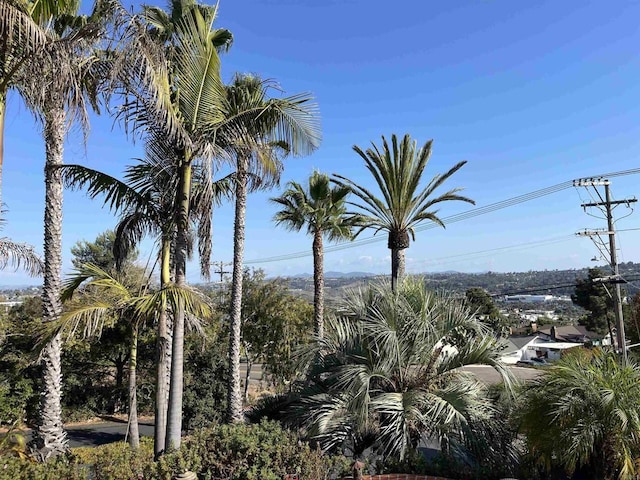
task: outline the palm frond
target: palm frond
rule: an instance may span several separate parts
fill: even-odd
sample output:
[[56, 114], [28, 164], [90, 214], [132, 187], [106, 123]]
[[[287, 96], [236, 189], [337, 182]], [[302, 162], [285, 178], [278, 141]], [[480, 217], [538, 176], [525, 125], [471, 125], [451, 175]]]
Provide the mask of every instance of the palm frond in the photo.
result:
[[16, 269], [23, 268], [30, 276], [39, 276], [43, 274], [44, 268], [43, 262], [39, 255], [35, 252], [33, 247], [27, 244], [14, 242], [6, 237], [0, 237], [0, 271], [10, 266]]

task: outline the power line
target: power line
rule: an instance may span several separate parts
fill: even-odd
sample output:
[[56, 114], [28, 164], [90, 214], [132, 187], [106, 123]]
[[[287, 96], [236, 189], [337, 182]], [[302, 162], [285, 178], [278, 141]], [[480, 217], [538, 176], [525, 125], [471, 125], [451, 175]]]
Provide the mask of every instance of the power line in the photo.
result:
[[[565, 190], [574, 186], [574, 180], [570, 180], [547, 187], [481, 207], [471, 209], [461, 213], [441, 218], [445, 224], [449, 224], [465, 220], [533, 200]], [[334, 246], [325, 248], [323, 253], [330, 253], [373, 243], [384, 241], [384, 237], [371, 236], [366, 238], [349, 242], [340, 243]], [[307, 250], [282, 255], [250, 260], [243, 262], [246, 264], [253, 264], [270, 263], [307, 257], [313, 255]], [[616, 177], [636, 174], [640, 173], [640, 168], [639, 168], [591, 176], [594, 178], [605, 177]], [[420, 231], [436, 228], [438, 225], [432, 222], [418, 226], [415, 230]]]
[[[558, 285], [550, 284], [552, 285], [545, 285], [533, 287], [528, 288], [515, 291], [505, 292], [494, 294], [488, 294], [492, 297], [496, 297], [516, 295], [548, 291], [552, 290], [556, 290], [573, 287], [576, 287], [578, 284], [574, 282], [566, 284]], [[639, 278], [624, 278], [624, 283], [629, 283], [635, 281], [640, 280], [640, 273], [634, 273], [630, 275], [637, 275]]]

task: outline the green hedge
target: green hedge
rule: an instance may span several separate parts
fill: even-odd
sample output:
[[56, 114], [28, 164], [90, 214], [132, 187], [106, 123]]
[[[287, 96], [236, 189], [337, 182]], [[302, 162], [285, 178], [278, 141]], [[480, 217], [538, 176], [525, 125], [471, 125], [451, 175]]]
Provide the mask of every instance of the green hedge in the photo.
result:
[[349, 471], [349, 461], [345, 457], [324, 455], [303, 442], [293, 433], [283, 429], [277, 423], [264, 421], [256, 425], [222, 425], [200, 430], [186, 440], [179, 451], [166, 454], [157, 462], [153, 462], [153, 447], [151, 439], [143, 439], [140, 449], [132, 451], [127, 444], [121, 442], [99, 447], [74, 449], [73, 453], [45, 464], [40, 464], [9, 457], [0, 457], [0, 479], [51, 480], [65, 479], [72, 480], [169, 480], [186, 470], [197, 472], [199, 480], [278, 480], [288, 473], [296, 473], [303, 480], [325, 480], [336, 478]]

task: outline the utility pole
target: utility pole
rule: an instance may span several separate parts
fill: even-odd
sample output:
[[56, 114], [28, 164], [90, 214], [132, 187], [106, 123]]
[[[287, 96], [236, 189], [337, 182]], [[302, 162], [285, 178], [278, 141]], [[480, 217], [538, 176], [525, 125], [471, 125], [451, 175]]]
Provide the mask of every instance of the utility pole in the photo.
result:
[[224, 279], [224, 274], [227, 274], [231, 272], [229, 271], [224, 270], [224, 266], [227, 265], [227, 266], [232, 264], [231, 263], [227, 263], [221, 261], [217, 262], [213, 262], [210, 264], [214, 266], [218, 265], [218, 270], [214, 270], [213, 273], [221, 275], [220, 276], [220, 283], [222, 283]]
[[[593, 187], [600, 201], [596, 201], [591, 203], [585, 203], [580, 206], [584, 209], [596, 207], [602, 209], [603, 206], [607, 222], [607, 231], [589, 231], [579, 232], [577, 235], [589, 236], [593, 241], [594, 236], [604, 235], [608, 235], [609, 245], [608, 251], [610, 259], [610, 265], [613, 275], [599, 280], [604, 283], [609, 283], [614, 285], [613, 301], [614, 305], [614, 311], [616, 322], [616, 336], [618, 347], [622, 354], [622, 363], [624, 367], [628, 364], [627, 354], [620, 284], [622, 281], [619, 275], [615, 237], [615, 229], [613, 217], [613, 208], [618, 205], [625, 204], [628, 206], [637, 201], [636, 198], [616, 201], [611, 199], [610, 187], [610, 183], [608, 179], [598, 179], [590, 178], [588, 179], [580, 179], [573, 182], [575, 187]], [[604, 186], [605, 196], [603, 199], [597, 188], [599, 186]], [[603, 244], [595, 244], [600, 249]]]

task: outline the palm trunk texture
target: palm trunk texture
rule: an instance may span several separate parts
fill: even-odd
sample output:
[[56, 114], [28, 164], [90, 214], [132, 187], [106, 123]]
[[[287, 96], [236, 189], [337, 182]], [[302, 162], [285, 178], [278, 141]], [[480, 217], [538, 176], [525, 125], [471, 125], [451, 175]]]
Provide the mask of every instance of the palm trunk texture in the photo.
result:
[[[157, 350], [157, 368], [154, 441], [154, 454], [157, 459], [164, 452], [166, 440], [168, 399], [170, 384], [171, 338], [169, 332], [167, 313], [168, 312], [164, 311], [159, 314], [158, 325]], [[169, 239], [163, 239], [161, 250], [161, 265], [160, 288], [166, 287], [170, 281], [170, 253], [171, 243]]]
[[[43, 322], [53, 322], [59, 320], [62, 310], [61, 300], [62, 226], [63, 186], [60, 171], [57, 167], [63, 163], [63, 151], [66, 117], [64, 108], [53, 108], [45, 113], [44, 136], [46, 147], [45, 184], [44, 238], [44, 261], [45, 265], [43, 291]], [[40, 400], [39, 415], [39, 422], [35, 432], [35, 443], [39, 456], [44, 460], [65, 452], [67, 448], [67, 438], [63, 428], [61, 403], [62, 389], [61, 355], [62, 343], [60, 335], [56, 335], [42, 351], [42, 376], [43, 382]]]
[[314, 326], [315, 332], [318, 338], [323, 338], [324, 332], [324, 283], [323, 260], [323, 240], [321, 231], [316, 231], [314, 234], [313, 244], [314, 278]]
[[404, 249], [392, 249], [391, 252], [392, 279], [392, 291], [396, 292], [399, 281], [400, 282], [405, 274], [405, 253]]
[[241, 314], [243, 269], [243, 258], [245, 238], [245, 224], [247, 193], [247, 168], [248, 162], [246, 158], [239, 157], [237, 167], [234, 233], [234, 245], [231, 302], [229, 350], [229, 380], [227, 400], [227, 422], [232, 423], [243, 421], [241, 384], [240, 377]]
[[138, 325], [133, 325], [131, 335], [130, 355], [129, 366], [129, 417], [128, 421], [129, 425], [129, 443], [131, 448], [135, 449], [139, 448], [140, 442], [139, 428], [137, 410], [137, 358], [138, 336]]
[[[165, 449], [179, 449], [181, 441], [182, 421], [182, 411], [184, 347], [184, 330], [185, 312], [184, 305], [179, 305], [174, 314], [173, 335], [171, 365], [171, 374], [168, 411], [167, 429]], [[176, 222], [177, 226], [175, 255], [176, 269], [176, 287], [186, 287], [186, 272], [188, 225], [189, 206], [191, 186], [191, 163], [186, 159], [180, 168], [180, 181], [176, 203], [178, 217]]]

